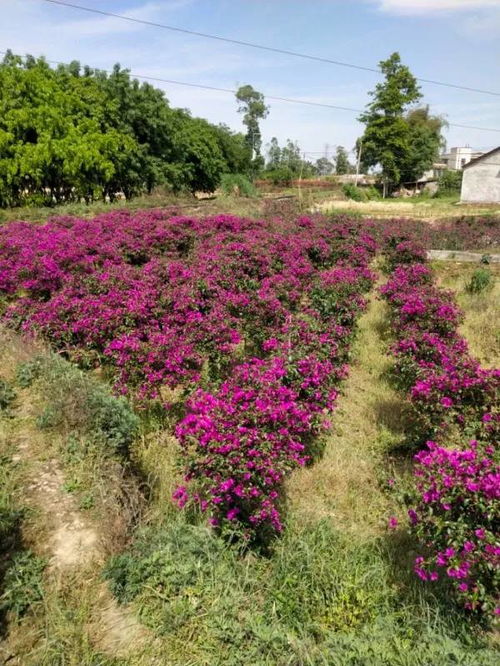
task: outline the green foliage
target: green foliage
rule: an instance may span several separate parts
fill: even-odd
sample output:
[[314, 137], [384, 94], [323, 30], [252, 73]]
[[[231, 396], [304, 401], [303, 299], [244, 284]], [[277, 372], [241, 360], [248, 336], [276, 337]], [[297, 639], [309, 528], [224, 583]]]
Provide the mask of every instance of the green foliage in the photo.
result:
[[348, 157], [348, 153], [343, 146], [338, 146], [336, 151], [335, 164], [335, 174], [340, 175], [350, 174], [355, 172], [355, 168], [350, 164]]
[[109, 454], [125, 455], [136, 434], [139, 422], [125, 398], [112, 395], [107, 387], [72, 364], [54, 355], [43, 358], [42, 364], [38, 371], [41, 391], [44, 403], [44, 407], [37, 420], [38, 428], [53, 428], [58, 427], [81, 437], [88, 443], [93, 443]]
[[351, 183], [347, 183], [342, 186], [342, 191], [347, 198], [357, 201], [363, 201], [376, 200], [380, 199], [380, 195], [378, 191], [375, 187], [358, 187]]
[[19, 364], [16, 369], [16, 380], [20, 387], [27, 388], [38, 378], [43, 367], [43, 357], [36, 357], [28, 361]]
[[317, 159], [314, 166], [315, 172], [320, 176], [327, 176], [333, 173], [335, 167], [333, 163], [329, 161], [326, 157], [322, 157]]
[[237, 550], [204, 527], [186, 524], [180, 519], [167, 525], [152, 525], [139, 531], [130, 549], [108, 561], [104, 575], [120, 603], [132, 603], [142, 622], [166, 640], [174, 663], [223, 663], [231, 666], [293, 664], [360, 666], [365, 664], [413, 666], [450, 663], [487, 666], [494, 663], [494, 651], [487, 649], [462, 617], [443, 603], [431, 592], [426, 592], [408, 569], [408, 544], [388, 544], [382, 539], [362, 540], [334, 529], [327, 520], [300, 528], [291, 525], [267, 556]]
[[16, 396], [15, 390], [13, 388], [6, 380], [0, 378], [0, 410], [4, 410], [8, 409], [11, 404], [14, 400]]
[[102, 199], [112, 201], [119, 196], [129, 198], [143, 192], [150, 192], [156, 185], [165, 185], [173, 190], [214, 191], [223, 173], [236, 169], [244, 173], [250, 169], [251, 157], [242, 135], [235, 134], [223, 125], [215, 126], [202, 119], [192, 118], [187, 111], [170, 108], [163, 92], [146, 83], [141, 84], [116, 64], [111, 74], [82, 67], [76, 62], [53, 69], [42, 59], [22, 58], [8, 53], [0, 65], [0, 206], [46, 205]]
[[394, 185], [417, 180], [426, 170], [430, 168], [437, 157], [442, 143], [441, 131], [446, 122], [442, 118], [430, 115], [428, 106], [409, 110], [410, 106], [420, 100], [422, 96], [417, 81], [408, 68], [401, 64], [399, 53], [393, 53], [387, 60], [380, 63], [380, 67], [385, 77], [384, 82], [377, 84], [374, 91], [369, 94], [374, 98], [359, 119], [366, 125], [364, 133], [360, 140], [362, 145], [362, 163], [365, 168], [381, 165], [384, 182]]
[[263, 174], [266, 179], [271, 181], [274, 185], [289, 186], [291, 185], [294, 177], [294, 175], [290, 168], [286, 166], [281, 166], [275, 169], [267, 171]]
[[462, 184], [463, 172], [456, 170], [446, 170], [440, 177], [438, 181], [438, 190], [435, 197], [454, 195], [460, 194], [461, 186]]
[[253, 197], [257, 195], [257, 190], [249, 179], [244, 174], [224, 174], [222, 177], [220, 186], [222, 191], [227, 195], [234, 194], [238, 196], [249, 197]]
[[485, 267], [480, 267], [474, 271], [469, 282], [465, 286], [465, 290], [470, 294], [478, 294], [493, 287], [494, 283], [494, 277], [490, 269]]
[[263, 177], [270, 180], [275, 184], [285, 185], [290, 183], [292, 179], [302, 177], [308, 177], [315, 174], [316, 170], [313, 164], [303, 159], [298, 143], [288, 139], [285, 146], [281, 148], [278, 143], [276, 137], [273, 137], [268, 148], [268, 159]]
[[238, 112], [243, 114], [243, 123], [246, 127], [247, 131], [245, 139], [250, 160], [252, 161], [254, 173], [260, 171], [263, 163], [261, 156], [261, 152], [262, 138], [259, 124], [259, 120], [266, 118], [269, 112], [269, 108], [265, 103], [264, 95], [253, 88], [251, 85], [247, 84], [239, 87], [236, 93], [236, 98], [239, 104], [238, 108]]
[[0, 598], [0, 610], [12, 613], [19, 620], [29, 609], [42, 600], [43, 596], [42, 576], [47, 562], [30, 551], [20, 551], [14, 555], [5, 574], [3, 584], [3, 592]]

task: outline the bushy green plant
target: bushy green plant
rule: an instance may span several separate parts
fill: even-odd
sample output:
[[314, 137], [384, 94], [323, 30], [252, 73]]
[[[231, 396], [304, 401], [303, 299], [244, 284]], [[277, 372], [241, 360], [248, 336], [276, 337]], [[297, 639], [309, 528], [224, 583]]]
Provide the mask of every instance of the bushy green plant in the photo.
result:
[[493, 287], [494, 281], [494, 276], [489, 268], [480, 267], [474, 271], [470, 279], [465, 286], [466, 292], [470, 294], [478, 294]]
[[236, 194], [237, 196], [250, 197], [256, 196], [257, 190], [247, 176], [240, 174], [224, 174], [221, 179], [220, 187], [224, 194], [229, 195]]
[[23, 388], [28, 388], [39, 376], [43, 366], [43, 359], [40, 355], [33, 359], [19, 364], [16, 369], [16, 382]]
[[437, 197], [444, 196], [457, 195], [460, 193], [463, 175], [463, 171], [453, 170], [447, 170], [439, 177], [438, 184], [438, 189], [435, 195]]
[[290, 186], [294, 177], [294, 174], [290, 168], [286, 166], [281, 166], [269, 171], [268, 171], [263, 174], [264, 178], [271, 181], [275, 185]]
[[360, 202], [368, 200], [363, 190], [351, 183], [346, 183], [342, 185], [342, 191], [345, 196], [349, 199]]
[[43, 598], [43, 591], [42, 578], [47, 562], [30, 551], [20, 551], [13, 556], [4, 577], [4, 589], [0, 599], [0, 610], [10, 612], [18, 619], [25, 615], [28, 610]]
[[[96, 444], [106, 452], [125, 455], [136, 433], [139, 421], [125, 398], [112, 395], [108, 387], [63, 359], [51, 354], [42, 360], [36, 371], [39, 377], [41, 393], [44, 401], [44, 406], [36, 421], [40, 428], [49, 428], [60, 427]], [[25, 367], [21, 376], [27, 381], [30, 373]]]
[[13, 388], [10, 383], [5, 380], [0, 378], [0, 410], [6, 410], [12, 403], [16, 396], [15, 390]]

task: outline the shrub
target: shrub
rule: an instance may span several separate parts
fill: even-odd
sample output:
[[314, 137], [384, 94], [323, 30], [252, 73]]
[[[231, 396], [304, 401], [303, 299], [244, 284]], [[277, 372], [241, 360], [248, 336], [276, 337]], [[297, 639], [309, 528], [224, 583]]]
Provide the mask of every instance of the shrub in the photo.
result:
[[253, 197], [257, 195], [257, 191], [252, 182], [248, 178], [248, 177], [242, 174], [224, 174], [221, 179], [220, 188], [225, 195], [235, 195], [245, 197]]
[[[482, 369], [477, 361], [470, 357], [466, 341], [458, 335], [457, 329], [461, 316], [451, 294], [435, 287], [430, 279], [431, 273], [423, 263], [408, 263], [407, 245], [400, 243], [389, 251], [390, 264], [395, 267], [388, 282], [380, 289], [392, 307], [392, 329], [397, 339], [392, 349], [396, 359], [399, 383], [408, 393], [419, 418], [420, 435], [443, 439], [452, 423], [462, 434], [475, 437], [467, 446], [460, 448], [446, 448], [434, 441], [427, 442], [427, 447], [416, 455], [414, 503], [409, 512], [411, 526], [425, 550], [415, 561], [415, 573], [424, 580], [436, 581], [443, 571], [454, 582], [455, 592], [469, 610], [500, 614], [500, 605], [497, 594], [500, 581], [500, 550], [496, 541], [500, 516], [500, 451], [498, 447], [499, 416], [496, 410], [500, 385], [500, 370]], [[398, 266], [398, 246], [401, 250], [401, 262]]]
[[283, 166], [266, 172], [263, 175], [264, 178], [271, 181], [275, 185], [287, 186], [287, 187], [291, 186], [294, 177], [294, 173], [288, 166]]
[[16, 396], [15, 390], [13, 388], [10, 383], [0, 377], [0, 410], [7, 410], [8, 408], [14, 400]]
[[39, 428], [52, 428], [59, 427], [85, 438], [99, 447], [105, 454], [126, 456], [128, 449], [136, 434], [139, 421], [125, 398], [121, 396], [113, 396], [107, 387], [92, 377], [84, 373], [72, 364], [54, 355], [48, 355], [43, 360], [39, 359], [29, 372], [26, 365], [19, 371], [24, 380], [31, 379], [34, 366], [40, 382], [44, 407], [37, 420]]
[[421, 542], [428, 546], [429, 554], [418, 557], [415, 563], [415, 571], [421, 579], [434, 581], [442, 574], [451, 579], [455, 591], [467, 609], [500, 615], [500, 601], [497, 596], [500, 585], [500, 550], [497, 539], [500, 516], [500, 450], [492, 444], [481, 444], [474, 440], [462, 449], [446, 449], [433, 442], [427, 442], [427, 448], [416, 455], [416, 501], [409, 513], [413, 530]]
[[362, 188], [358, 187], [351, 183], [346, 183], [342, 185], [342, 191], [345, 196], [349, 199], [360, 202], [362, 201], [366, 201], [368, 198], [365, 192]]
[[454, 195], [460, 193], [463, 175], [463, 171], [459, 170], [447, 170], [439, 177], [438, 184], [438, 189], [435, 195], [437, 197]]
[[494, 281], [494, 277], [490, 269], [481, 267], [474, 271], [469, 282], [465, 286], [466, 292], [470, 294], [479, 294], [485, 290], [493, 287]]

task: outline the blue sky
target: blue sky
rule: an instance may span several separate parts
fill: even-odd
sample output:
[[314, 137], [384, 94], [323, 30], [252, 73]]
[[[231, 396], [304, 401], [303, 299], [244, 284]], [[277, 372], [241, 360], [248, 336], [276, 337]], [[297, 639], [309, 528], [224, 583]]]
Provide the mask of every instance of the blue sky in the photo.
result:
[[[500, 92], [500, 0], [77, 0], [77, 4], [190, 29], [374, 67], [396, 49], [416, 76]], [[48, 59], [67, 61], [75, 59], [93, 66], [109, 69], [117, 61], [136, 73], [233, 89], [246, 82], [265, 93], [363, 109], [369, 98], [367, 94], [380, 79], [377, 74], [294, 58], [125, 22], [54, 5], [40, 0], [0, 0], [0, 51], [9, 48], [18, 53], [44, 54]], [[311, 158], [320, 156], [320, 152], [339, 144], [351, 148], [363, 129], [353, 113], [270, 101], [271, 112], [262, 125], [264, 143], [276, 135], [282, 144], [288, 137], [298, 142]], [[451, 123], [500, 128], [500, 97], [421, 84], [425, 101], [435, 113], [445, 114]], [[242, 124], [232, 95], [158, 83], [173, 106], [187, 107], [196, 115], [240, 129]], [[500, 134], [451, 127], [447, 133], [448, 144], [489, 148], [500, 144]]]

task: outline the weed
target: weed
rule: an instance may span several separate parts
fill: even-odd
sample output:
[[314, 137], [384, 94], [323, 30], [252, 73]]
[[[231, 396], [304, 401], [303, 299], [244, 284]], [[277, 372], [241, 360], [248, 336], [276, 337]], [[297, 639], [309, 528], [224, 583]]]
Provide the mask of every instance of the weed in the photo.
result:
[[0, 600], [0, 610], [11, 612], [16, 619], [20, 619], [29, 609], [42, 600], [43, 594], [42, 576], [47, 562], [28, 550], [16, 553], [10, 562], [4, 578], [4, 590]]
[[465, 286], [466, 292], [470, 294], [478, 294], [493, 287], [494, 277], [490, 269], [481, 267], [476, 269], [472, 275], [469, 282]]
[[12, 386], [8, 382], [1, 378], [0, 379], [0, 410], [7, 410], [16, 397], [16, 393]]

